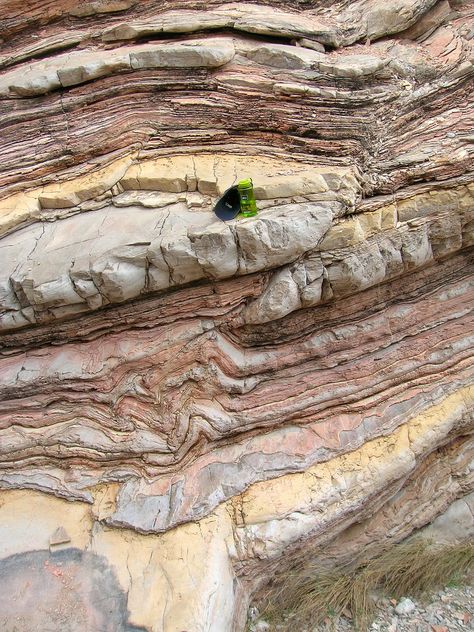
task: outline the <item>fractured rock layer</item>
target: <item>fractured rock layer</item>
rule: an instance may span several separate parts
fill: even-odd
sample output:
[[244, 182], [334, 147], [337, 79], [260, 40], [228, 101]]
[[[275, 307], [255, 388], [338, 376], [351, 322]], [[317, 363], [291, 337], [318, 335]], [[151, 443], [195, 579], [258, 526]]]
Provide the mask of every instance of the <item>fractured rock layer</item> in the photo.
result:
[[[474, 5], [468, 1], [435, 0], [228, 3], [104, 1], [82, 3], [8, 0], [2, 5], [0, 65], [0, 525], [0, 579], [11, 592], [42, 586], [44, 605], [58, 630], [73, 618], [77, 629], [101, 629], [105, 609], [96, 603], [97, 576], [113, 608], [114, 630], [159, 632], [243, 630], [249, 599], [272, 577], [309, 552], [323, 567], [374, 554], [420, 530], [440, 540], [452, 516], [459, 522], [456, 538], [472, 535], [472, 247], [474, 239], [473, 82]], [[257, 217], [221, 223], [211, 211], [216, 200], [232, 183], [252, 176], [259, 210]], [[0, 607], [3, 629], [28, 630], [45, 625], [28, 599]], [[74, 619], [73, 588], [81, 604]], [[60, 596], [54, 578], [62, 580], [65, 599]]]

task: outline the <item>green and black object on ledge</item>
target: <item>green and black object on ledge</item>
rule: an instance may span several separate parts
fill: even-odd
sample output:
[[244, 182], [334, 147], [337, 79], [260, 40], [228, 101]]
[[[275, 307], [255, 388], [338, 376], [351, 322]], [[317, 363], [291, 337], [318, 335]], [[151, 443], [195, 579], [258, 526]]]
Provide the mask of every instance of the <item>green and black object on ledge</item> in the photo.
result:
[[257, 209], [252, 180], [250, 177], [246, 179], [239, 181], [239, 183], [227, 189], [221, 198], [219, 199], [214, 208], [214, 212], [221, 220], [226, 221], [234, 219], [239, 213], [245, 218], [257, 215]]

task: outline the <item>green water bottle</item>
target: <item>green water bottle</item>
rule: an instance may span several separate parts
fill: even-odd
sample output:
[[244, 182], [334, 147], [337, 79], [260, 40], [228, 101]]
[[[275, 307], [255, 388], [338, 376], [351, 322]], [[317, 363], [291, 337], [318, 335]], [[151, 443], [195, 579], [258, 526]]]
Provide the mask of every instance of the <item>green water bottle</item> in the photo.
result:
[[237, 186], [240, 197], [240, 211], [243, 217], [251, 217], [257, 215], [257, 209], [253, 186], [252, 178], [250, 178], [239, 181]]

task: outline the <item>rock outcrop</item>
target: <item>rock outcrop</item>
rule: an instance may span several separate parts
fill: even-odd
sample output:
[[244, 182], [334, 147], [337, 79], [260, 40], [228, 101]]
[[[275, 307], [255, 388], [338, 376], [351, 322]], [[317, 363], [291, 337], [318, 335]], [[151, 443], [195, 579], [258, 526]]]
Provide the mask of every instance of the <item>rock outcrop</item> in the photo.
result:
[[[241, 632], [251, 596], [304, 551], [324, 567], [372, 555], [420, 530], [432, 537], [472, 537], [474, 507], [472, 469], [473, 374], [474, 112], [474, 4], [469, 0], [262, 1], [254, 3], [113, 0], [86, 1], [4, 0], [0, 18], [0, 579], [0, 628], [6, 632], [43, 629], [139, 632]], [[221, 223], [211, 211], [219, 195], [244, 176], [253, 178], [259, 211], [256, 217]]]

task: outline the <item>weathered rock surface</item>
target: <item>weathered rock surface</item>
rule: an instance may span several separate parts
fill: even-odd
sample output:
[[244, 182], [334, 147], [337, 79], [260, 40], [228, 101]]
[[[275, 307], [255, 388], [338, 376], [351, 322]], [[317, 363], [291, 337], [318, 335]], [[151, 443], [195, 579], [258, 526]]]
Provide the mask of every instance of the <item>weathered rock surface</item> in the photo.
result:
[[[1, 13], [0, 88], [0, 582], [0, 628], [6, 632], [40, 630], [183, 632], [241, 632], [251, 596], [304, 552], [326, 568], [373, 555], [418, 531], [437, 540], [473, 538], [472, 498], [474, 158], [474, 16], [472, 2], [459, 0], [269, 1], [258, 3], [207, 2], [99, 0], [84, 3], [4, 0]], [[233, 183], [252, 176], [259, 209], [257, 217], [221, 223], [212, 212], [215, 201]]]

